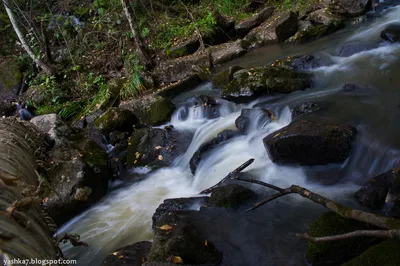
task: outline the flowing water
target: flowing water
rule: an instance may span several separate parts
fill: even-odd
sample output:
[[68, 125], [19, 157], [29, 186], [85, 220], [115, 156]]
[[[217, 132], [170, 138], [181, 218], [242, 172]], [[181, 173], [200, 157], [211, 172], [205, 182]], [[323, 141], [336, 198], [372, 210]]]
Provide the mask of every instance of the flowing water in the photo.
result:
[[[302, 54], [313, 54], [326, 61], [326, 66], [311, 70], [315, 76], [315, 86], [311, 89], [282, 96], [266, 97], [246, 105], [238, 105], [221, 100], [220, 118], [206, 119], [202, 108], [190, 108], [187, 119], [183, 119], [179, 108], [170, 120], [176, 130], [191, 132], [192, 139], [189, 148], [169, 167], [150, 172], [144, 171], [146, 178], [139, 182], [120, 181], [112, 187], [111, 192], [98, 204], [64, 225], [59, 232], [75, 232], [81, 235], [81, 239], [89, 244], [89, 248], [64, 246], [63, 251], [68, 258], [76, 258], [79, 265], [99, 265], [106, 255], [119, 247], [152, 238], [151, 217], [160, 203], [167, 198], [195, 196], [203, 189], [215, 184], [232, 170], [250, 158], [255, 158], [255, 162], [244, 171], [261, 180], [283, 187], [297, 184], [350, 205], [356, 206], [351, 195], [368, 178], [392, 168], [400, 164], [400, 140], [398, 136], [400, 125], [398, 118], [400, 111], [400, 44], [382, 44], [377, 48], [344, 58], [335, 56], [335, 51], [341, 43], [359, 41], [378, 42], [381, 30], [389, 23], [400, 22], [400, 8], [394, 8], [372, 22], [347, 28], [335, 34], [305, 45], [295, 46], [270, 46], [255, 50], [225, 66], [237, 64], [247, 68], [268, 64], [273, 60], [284, 56]], [[210, 239], [224, 254], [223, 265], [304, 265], [305, 241], [296, 239], [294, 233], [307, 231], [309, 223], [323, 212], [323, 208], [298, 197], [293, 196], [273, 202], [253, 212], [246, 213], [242, 210], [225, 210], [210, 208], [194, 214], [194, 222], [202, 231], [206, 228]], [[343, 164], [313, 167], [287, 166], [276, 165], [271, 162], [262, 143], [264, 137], [290, 123], [291, 119], [290, 107], [302, 102], [311, 100], [323, 107], [317, 113], [309, 115], [307, 119], [354, 124], [359, 132], [351, 156]], [[253, 117], [251, 128], [248, 134], [234, 138], [211, 152], [198, 166], [196, 174], [192, 176], [189, 167], [190, 158], [199, 147], [225, 129], [235, 129], [234, 122], [242, 110], [256, 105], [264, 107], [275, 112], [279, 121], [267, 123], [258, 117]], [[218, 95], [209, 84], [204, 84], [176, 98], [177, 105], [196, 94]], [[346, 94], [339, 88], [347, 82], [362, 85], [363, 89]], [[262, 196], [271, 191], [253, 186]], [[129, 175], [133, 178], [141, 171], [136, 170]]]

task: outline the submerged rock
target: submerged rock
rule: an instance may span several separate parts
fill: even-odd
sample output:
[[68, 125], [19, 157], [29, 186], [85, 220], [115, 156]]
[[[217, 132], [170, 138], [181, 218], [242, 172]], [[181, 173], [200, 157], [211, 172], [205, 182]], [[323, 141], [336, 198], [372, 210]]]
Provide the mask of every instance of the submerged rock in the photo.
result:
[[314, 165], [332, 163], [339, 163], [344, 161], [349, 155], [352, 149], [352, 144], [355, 139], [357, 132], [356, 127], [345, 125], [337, 125], [323, 124], [299, 120], [295, 120], [287, 126], [265, 137], [263, 141], [271, 160], [277, 163], [295, 163], [309, 165]]
[[206, 206], [209, 200], [209, 197], [195, 197], [191, 198], [178, 198], [168, 199], [164, 200], [162, 204], [159, 205], [152, 217], [152, 226], [154, 230], [156, 226], [156, 224], [161, 220], [162, 216], [172, 211], [178, 211], [195, 210], [202, 206]]
[[213, 139], [212, 140], [201, 145], [197, 151], [195, 152], [190, 161], [190, 168], [193, 175], [195, 174], [197, 168], [205, 154], [216, 148], [216, 147], [225, 143], [229, 140], [235, 137], [240, 135], [240, 132], [231, 130], [225, 130], [220, 133]]
[[134, 113], [130, 110], [119, 108], [113, 107], [110, 108], [103, 114], [95, 120], [95, 125], [98, 130], [103, 134], [107, 136], [113, 131], [126, 132], [133, 132], [133, 125], [137, 124], [138, 120]]
[[342, 266], [376, 266], [374, 265], [389, 266], [400, 265], [400, 244], [398, 240], [387, 240], [369, 248], [357, 257], [348, 262], [341, 265]]
[[160, 125], [170, 120], [171, 115], [175, 109], [175, 107], [171, 100], [164, 98], [160, 96], [155, 96], [151, 95], [140, 99], [136, 99], [126, 102], [120, 104], [119, 108], [127, 109], [133, 112], [139, 120], [143, 124], [151, 126]]
[[235, 121], [236, 126], [239, 131], [245, 134], [249, 132], [250, 126], [252, 123], [256, 123], [261, 126], [261, 125], [272, 122], [272, 121], [276, 120], [276, 118], [273, 112], [269, 110], [262, 108], [255, 108], [251, 109], [242, 109], [241, 114]]
[[245, 41], [249, 42], [249, 47], [253, 48], [268, 44], [272, 44], [276, 43], [283, 42], [290, 37], [295, 34], [298, 28], [298, 20], [297, 15], [293, 12], [283, 12], [275, 15], [265, 22], [258, 27], [252, 30], [248, 33], [244, 39]]
[[300, 116], [320, 110], [320, 108], [317, 103], [311, 102], [304, 102], [295, 106], [292, 110], [292, 120], [293, 120]]
[[244, 20], [239, 22], [235, 27], [238, 38], [242, 38], [254, 28], [258, 26], [264, 22], [266, 20], [271, 17], [273, 13], [275, 8], [273, 7], [266, 7], [258, 13]]
[[255, 192], [249, 189], [239, 185], [235, 184], [228, 184], [228, 185], [216, 188], [211, 194], [210, 199], [207, 205], [227, 208], [234, 208], [246, 203], [255, 196]]
[[148, 255], [152, 246], [152, 242], [148, 241], [141, 241], [143, 242], [138, 242], [134, 244], [126, 246], [116, 250], [107, 256], [102, 263], [101, 266], [125, 266], [123, 265], [130, 266], [141, 266], [143, 262], [147, 261]]
[[[311, 241], [308, 242], [306, 257], [308, 263], [314, 266], [327, 266], [340, 265], [350, 259], [360, 254], [369, 247], [379, 242], [380, 241], [373, 237], [360, 237], [337, 241], [317, 242], [315, 243]], [[376, 228], [373, 226], [353, 220], [344, 218], [333, 212], [327, 212], [320, 217], [311, 224], [308, 234], [314, 237], [319, 237], [337, 235], [359, 230], [372, 230]]]
[[189, 222], [187, 218], [183, 218], [172, 212], [170, 212], [162, 217], [156, 226], [156, 231], [152, 247], [151, 248], [148, 260], [149, 262], [167, 262], [179, 256], [183, 264], [193, 264], [193, 265], [210, 263], [217, 264], [221, 261], [222, 255], [215, 247], [212, 242], [202, 236], [193, 224]]
[[341, 57], [348, 57], [361, 52], [371, 50], [376, 48], [379, 47], [379, 44], [375, 43], [345, 43], [336, 50], [336, 54]]
[[393, 43], [398, 42], [400, 42], [400, 23], [394, 23], [389, 25], [381, 32], [381, 33], [380, 37], [385, 40]]
[[233, 74], [233, 79], [221, 92], [221, 97], [225, 99], [237, 102], [244, 102], [249, 101], [260, 95], [267, 95], [273, 93], [290, 93], [299, 90], [303, 90], [311, 86], [311, 75], [307, 73], [300, 73], [281, 67], [270, 66], [266, 67], [253, 68], [248, 70], [245, 69], [238, 71]]

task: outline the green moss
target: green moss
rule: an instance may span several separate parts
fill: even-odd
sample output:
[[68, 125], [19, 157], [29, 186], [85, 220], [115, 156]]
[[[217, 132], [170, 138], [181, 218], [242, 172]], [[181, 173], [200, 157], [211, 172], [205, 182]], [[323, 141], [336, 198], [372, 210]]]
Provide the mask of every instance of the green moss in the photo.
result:
[[59, 105], [43, 105], [38, 107], [36, 113], [38, 115], [44, 115], [46, 114], [59, 113], [61, 109], [62, 111], [63, 105], [61, 104], [57, 104]]
[[171, 115], [174, 111], [175, 107], [171, 101], [167, 99], [160, 97], [156, 97], [156, 100], [147, 107], [145, 111], [146, 115], [143, 117], [143, 121], [142, 122], [149, 125], [159, 125], [169, 120]]
[[236, 184], [231, 184], [226, 186], [218, 188], [219, 189], [214, 190], [210, 197], [209, 202], [210, 205], [227, 208], [234, 208], [242, 204], [247, 202], [253, 195], [254, 197], [254, 192], [251, 190]]
[[[364, 238], [355, 238], [343, 240], [315, 243], [309, 240], [306, 256], [307, 262], [315, 266], [322, 265], [337, 265], [357, 255], [362, 253], [365, 249], [374, 244], [374, 238], [362, 237]], [[310, 225], [309, 236], [318, 237], [336, 235], [358, 230], [362, 230], [375, 229], [371, 226], [357, 221], [344, 218], [333, 212], [329, 212], [324, 214], [316, 220]]]
[[383, 266], [391, 266], [400, 265], [400, 241], [396, 240], [388, 240], [379, 244], [368, 249], [363, 253], [359, 256], [348, 262], [341, 266], [374, 266], [378, 265]]
[[8, 90], [12, 90], [18, 87], [22, 79], [22, 74], [19, 68], [18, 63], [19, 62], [12, 60], [10, 60], [1, 64], [0, 65], [0, 88], [3, 87]]

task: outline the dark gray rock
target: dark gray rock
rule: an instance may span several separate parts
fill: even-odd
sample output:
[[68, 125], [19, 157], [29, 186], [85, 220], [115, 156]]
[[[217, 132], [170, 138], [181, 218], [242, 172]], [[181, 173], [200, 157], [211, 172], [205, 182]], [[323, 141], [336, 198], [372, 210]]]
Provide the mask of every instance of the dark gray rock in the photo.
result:
[[317, 103], [311, 102], [304, 102], [295, 106], [292, 110], [292, 120], [296, 119], [296, 118], [305, 114], [311, 113], [320, 110], [320, 108]]
[[235, 121], [235, 124], [237, 128], [240, 132], [245, 134], [249, 132], [250, 126], [254, 123], [261, 126], [267, 123], [269, 123], [275, 120], [276, 120], [276, 118], [273, 112], [269, 110], [262, 108], [254, 108], [250, 109], [242, 109], [241, 114]]
[[139, 122], [138, 119], [132, 111], [125, 109], [114, 107], [110, 108], [103, 114], [94, 121], [95, 125], [98, 130], [103, 134], [107, 136], [113, 131], [128, 132], [133, 132], [133, 126]]
[[217, 74], [213, 75], [211, 79], [212, 79], [213, 86], [218, 88], [222, 88], [226, 86], [232, 81], [234, 76], [232, 75], [238, 71], [243, 69], [242, 67], [238, 66], [232, 66], [228, 69], [226, 70]]
[[104, 260], [101, 265], [104, 266], [125, 266], [123, 265], [130, 266], [141, 266], [144, 261], [147, 261], [148, 255], [151, 249], [152, 243], [148, 241], [141, 241], [143, 242], [138, 242], [132, 245], [129, 245], [121, 248], [108, 255]]
[[258, 13], [244, 20], [239, 22], [235, 27], [238, 38], [242, 38], [254, 28], [258, 26], [264, 22], [266, 20], [271, 17], [274, 11], [274, 7], [266, 7]]
[[264, 144], [271, 160], [277, 163], [293, 163], [307, 165], [319, 165], [331, 163], [339, 163], [344, 161], [349, 155], [352, 149], [352, 144], [355, 139], [357, 132], [356, 128], [352, 126], [323, 124], [300, 120], [295, 120], [287, 126], [267, 136], [264, 140]]
[[393, 43], [398, 42], [400, 41], [400, 23], [395, 23], [387, 26], [381, 33], [380, 37], [385, 40]]
[[206, 49], [211, 53], [212, 63], [214, 65], [216, 65], [224, 63], [232, 60], [236, 58], [241, 56], [247, 52], [245, 43], [241, 40], [238, 40], [234, 42], [226, 43], [222, 44], [208, 48]]
[[371, 9], [371, 0], [331, 0], [328, 6], [330, 12], [346, 16], [359, 16], [365, 14], [370, 7]]
[[167, 57], [172, 58], [177, 58], [185, 56], [192, 54], [196, 52], [200, 46], [200, 43], [198, 39], [194, 39], [187, 41], [172, 47], [166, 51], [166, 53]]
[[214, 206], [228, 208], [234, 208], [246, 203], [250, 200], [255, 196], [255, 192], [249, 189], [239, 185], [235, 184], [228, 184], [228, 185], [221, 187], [216, 188], [211, 195], [208, 203], [210, 206]]
[[204, 95], [198, 95], [187, 100], [181, 108], [180, 113], [180, 119], [185, 120], [186, 120], [189, 112], [190, 107], [191, 108], [201, 108], [201, 112], [203, 113], [204, 118], [210, 119], [214, 119], [220, 116], [219, 108], [220, 110], [220, 103], [214, 98], [210, 96]]

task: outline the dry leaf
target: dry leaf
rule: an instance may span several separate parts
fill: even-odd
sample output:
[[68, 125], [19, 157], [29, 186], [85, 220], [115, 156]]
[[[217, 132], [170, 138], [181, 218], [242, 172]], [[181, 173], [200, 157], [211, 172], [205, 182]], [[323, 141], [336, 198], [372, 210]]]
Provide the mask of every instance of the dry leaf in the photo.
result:
[[160, 146], [156, 146], [155, 149], [158, 150], [162, 149], [162, 147]]
[[206, 239], [204, 242], [204, 246], [208, 246], [208, 241]]
[[279, 133], [278, 133], [272, 137], [274, 138], [278, 137], [281, 133], [280, 131]]
[[165, 231], [172, 230], [173, 228], [173, 227], [167, 224], [164, 225], [160, 227], [156, 227], [159, 229]]
[[181, 257], [179, 256], [171, 256], [170, 259], [171, 257], [171, 262], [175, 264], [183, 264], [183, 261]]
[[161, 155], [159, 155], [158, 158], [158, 160], [162, 161], [163, 160], [163, 156]]

